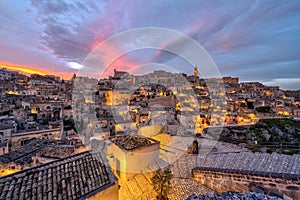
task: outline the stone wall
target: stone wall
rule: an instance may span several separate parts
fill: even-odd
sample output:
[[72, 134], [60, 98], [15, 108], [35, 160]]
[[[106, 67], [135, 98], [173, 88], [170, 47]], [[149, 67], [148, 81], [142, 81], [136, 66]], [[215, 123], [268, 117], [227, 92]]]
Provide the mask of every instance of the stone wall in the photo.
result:
[[161, 131], [163, 127], [159, 124], [155, 124], [155, 125], [140, 127], [138, 130], [138, 135], [141, 135], [147, 137], [151, 137], [161, 132]]
[[101, 199], [106, 200], [118, 200], [119, 198], [118, 199], [118, 194], [119, 186], [117, 180], [114, 184], [114, 185], [108, 187], [103, 190], [102, 190], [99, 192], [98, 192], [92, 196], [87, 198], [87, 200], [97, 200]]
[[281, 196], [282, 198], [284, 195], [295, 199], [300, 199], [300, 175], [274, 173], [264, 172], [258, 172], [243, 170], [230, 170], [214, 168], [202, 167], [197, 167], [192, 170], [192, 178], [197, 181], [203, 184], [219, 193], [231, 191], [242, 192], [248, 192], [252, 191], [261, 192], [266, 192]]
[[156, 97], [155, 99], [152, 99], [148, 100], [148, 103], [149, 107], [156, 106], [168, 107], [172, 107], [175, 108], [176, 101], [174, 97], [172, 96], [164, 96], [160, 97]]
[[30, 140], [34, 138], [41, 139], [51, 139], [56, 137], [60, 137], [61, 131], [60, 127], [55, 129], [49, 129], [41, 130], [26, 132], [22, 132], [13, 134], [11, 139], [12, 145], [12, 146], [11, 150], [15, 150], [21, 147], [22, 145], [21, 146], [22, 141]]

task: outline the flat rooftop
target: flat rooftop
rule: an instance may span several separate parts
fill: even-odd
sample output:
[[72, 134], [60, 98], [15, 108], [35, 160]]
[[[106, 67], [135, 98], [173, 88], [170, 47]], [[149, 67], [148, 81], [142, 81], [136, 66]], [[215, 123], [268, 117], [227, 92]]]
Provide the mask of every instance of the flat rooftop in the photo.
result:
[[144, 147], [159, 143], [159, 141], [149, 138], [140, 135], [132, 134], [124, 134], [126, 135], [121, 135], [114, 138], [112, 140], [113, 143], [122, 149], [126, 151], [128, 151]]

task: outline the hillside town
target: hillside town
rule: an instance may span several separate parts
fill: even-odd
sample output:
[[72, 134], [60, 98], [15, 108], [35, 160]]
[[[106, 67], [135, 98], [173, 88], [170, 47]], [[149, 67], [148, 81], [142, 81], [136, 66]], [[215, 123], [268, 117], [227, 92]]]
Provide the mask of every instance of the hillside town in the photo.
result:
[[[155, 195], [150, 181], [154, 171], [161, 168], [170, 167], [174, 176], [172, 180], [173, 191], [169, 199], [203, 199], [199, 196], [212, 192], [255, 192], [275, 195], [279, 198], [299, 198], [300, 156], [297, 151], [291, 155], [283, 155], [284, 151], [262, 151], [254, 153], [243, 140], [236, 143], [224, 140], [224, 131], [218, 128], [224, 127], [226, 134], [231, 134], [232, 127], [240, 128], [253, 126], [265, 119], [282, 119], [298, 121], [300, 117], [300, 97], [288, 91], [284, 91], [277, 86], [267, 86], [258, 82], [240, 82], [237, 77], [201, 78], [201, 68], [194, 67], [194, 74], [173, 73], [159, 70], [143, 75], [134, 75], [124, 71], [115, 70], [111, 76], [98, 79], [74, 75], [69, 81], [53, 75], [24, 74], [4, 68], [0, 69], [0, 174], [0, 199], [92, 199], [154, 199]], [[214, 179], [219, 177], [232, 183], [228, 185]], [[261, 140], [253, 139], [250, 145], [257, 145]], [[295, 144], [295, 148], [299, 151], [299, 144]], [[264, 179], [269, 185], [262, 185]], [[299, 128], [294, 131], [299, 136]], [[259, 165], [263, 160], [267, 165]]]

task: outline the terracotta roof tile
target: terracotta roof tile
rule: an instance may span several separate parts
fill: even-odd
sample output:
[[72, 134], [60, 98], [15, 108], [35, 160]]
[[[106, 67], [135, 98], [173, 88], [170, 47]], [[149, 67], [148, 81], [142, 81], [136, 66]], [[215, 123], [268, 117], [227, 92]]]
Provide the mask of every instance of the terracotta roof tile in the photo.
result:
[[0, 178], [0, 199], [77, 199], [86, 197], [98, 190], [102, 190], [106, 186], [114, 184], [115, 178], [103, 163], [98, 153], [84, 152], [70, 157], [25, 170]]

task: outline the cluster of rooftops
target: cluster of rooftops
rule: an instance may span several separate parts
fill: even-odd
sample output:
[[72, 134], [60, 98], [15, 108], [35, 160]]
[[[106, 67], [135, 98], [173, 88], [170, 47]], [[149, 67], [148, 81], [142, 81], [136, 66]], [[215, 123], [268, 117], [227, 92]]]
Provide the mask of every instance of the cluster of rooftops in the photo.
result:
[[116, 179], [109, 169], [109, 167], [104, 165], [100, 154], [87, 151], [67, 158], [65, 158], [31, 168], [6, 176], [0, 178], [0, 199], [80, 199], [87, 198], [110, 186], [115, 184]]

